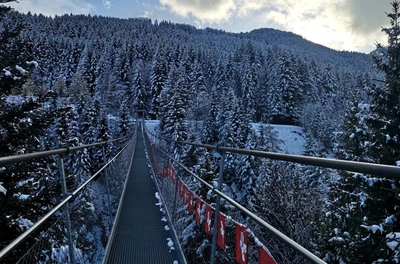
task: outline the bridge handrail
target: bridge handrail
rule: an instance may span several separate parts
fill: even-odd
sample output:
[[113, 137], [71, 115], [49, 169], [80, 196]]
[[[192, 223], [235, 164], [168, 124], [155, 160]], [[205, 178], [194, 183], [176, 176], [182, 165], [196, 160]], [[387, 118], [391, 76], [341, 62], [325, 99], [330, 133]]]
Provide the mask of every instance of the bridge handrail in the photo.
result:
[[0, 157], [0, 166], [1, 166], [13, 163], [18, 162], [34, 159], [37, 159], [55, 155], [62, 154], [67, 154], [70, 152], [76, 151], [82, 149], [94, 147], [103, 145], [118, 141], [119, 141], [128, 137], [129, 136], [124, 136], [126, 137], [121, 137], [119, 138], [106, 141], [83, 145], [80, 146], [68, 147], [58, 149], [43, 151], [24, 154], [18, 155], [8, 156], [4, 157]]
[[[168, 158], [173, 161], [177, 164], [192, 176], [202, 183], [209, 189], [224, 199], [236, 208], [246, 214], [250, 218], [266, 229], [279, 239], [290, 247], [295, 250], [309, 260], [310, 262], [318, 264], [327, 264], [315, 255], [299, 244], [291, 239], [268, 223], [234, 200], [219, 190], [211, 184], [210, 184], [184, 166], [184, 165], [169, 155], [163, 150], [160, 148], [158, 149]], [[222, 150], [222, 147], [218, 146], [206, 145], [212, 147], [214, 147], [211, 149]], [[146, 129], [147, 132], [152, 135], [155, 136], [149, 132], [147, 128]], [[194, 144], [197, 145], [205, 145], [203, 144]]]
[[[4, 259], [7, 255], [19, 245], [48, 220], [52, 216], [66, 204], [72, 199], [90, 183], [98, 177], [115, 159], [119, 157], [124, 150], [128, 147], [129, 143], [128, 143], [111, 159], [91, 177], [87, 180], [80, 186], [74, 191], [70, 194], [62, 201], [40, 219], [33, 225], [8, 245], [0, 251], [0, 261]], [[83, 146], [74, 147], [74, 150], [82, 149], [82, 148], [100, 145], [115, 141], [122, 139], [122, 138], [111, 140], [111, 141], [96, 143]], [[48, 155], [46, 156], [67, 153], [67, 149], [57, 149], [59, 150], [45, 151], [45, 154], [52, 152], [56, 152], [58, 153]], [[13, 160], [12, 162], [22, 161], [20, 160]], [[33, 155], [27, 154], [22, 156], [31, 155], [27, 157], [30, 157]], [[29, 160], [29, 158], [25, 158], [21, 160], [25, 160]], [[30, 154], [36, 154], [35, 152]], [[46, 157], [41, 155], [40, 157]], [[10, 157], [15, 157], [14, 155]], [[36, 156], [32, 158], [37, 158]]]
[[149, 134], [167, 142], [174, 142], [180, 144], [206, 148], [206, 149], [215, 150], [219, 152], [228, 152], [246, 155], [248, 155], [266, 158], [283, 161], [287, 161], [301, 164], [348, 171], [375, 175], [383, 178], [400, 179], [400, 167], [396, 166], [354, 161], [324, 158], [300, 155], [289, 154], [246, 149], [233, 148], [216, 145], [198, 143], [183, 141], [177, 141], [161, 137], [153, 134], [146, 129]]

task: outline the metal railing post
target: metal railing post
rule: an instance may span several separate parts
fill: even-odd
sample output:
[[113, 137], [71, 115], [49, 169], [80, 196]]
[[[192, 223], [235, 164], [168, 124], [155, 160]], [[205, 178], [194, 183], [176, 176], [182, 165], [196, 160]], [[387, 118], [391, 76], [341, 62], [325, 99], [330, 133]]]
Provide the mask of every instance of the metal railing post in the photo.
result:
[[[74, 254], [74, 250], [72, 238], [71, 225], [69, 207], [69, 202], [68, 202], [63, 206], [64, 210], [65, 219], [66, 221], [67, 237], [69, 249], [69, 253], [70, 261], [72, 264], [76, 263]], [[60, 155], [62, 154], [58, 155], [59, 161], [59, 167], [61, 178], [62, 189], [63, 195], [63, 199], [66, 199], [68, 195], [67, 194], [66, 176], [65, 175], [64, 162], [62, 156]]]
[[[215, 263], [216, 243], [217, 243], [218, 223], [218, 219], [220, 208], [220, 204], [221, 196], [219, 195], [218, 194], [217, 199], [215, 212], [213, 230], [211, 256], [210, 263], [213, 264]], [[220, 163], [219, 177], [217, 190], [221, 191], [223, 180], [224, 169], [225, 163], [225, 151], [222, 151], [222, 153]], [[217, 150], [218, 152], [218, 147]]]
[[[105, 172], [106, 183], [107, 193], [108, 212], [108, 213], [110, 229], [110, 233], [113, 225], [112, 220], [111, 206], [110, 195], [111, 195], [109, 185], [108, 172], [109, 170]], [[103, 156], [105, 162], [106, 162], [105, 149], [103, 144], [102, 148]]]

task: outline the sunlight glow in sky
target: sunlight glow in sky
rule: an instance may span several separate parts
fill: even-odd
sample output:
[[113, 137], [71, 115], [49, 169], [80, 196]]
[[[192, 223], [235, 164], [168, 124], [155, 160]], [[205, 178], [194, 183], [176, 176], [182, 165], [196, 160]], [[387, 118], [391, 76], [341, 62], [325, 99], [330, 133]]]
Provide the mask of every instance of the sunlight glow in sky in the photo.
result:
[[20, 3], [9, 4], [21, 12], [41, 13], [45, 15], [63, 14], [67, 13], [101, 15], [125, 18], [132, 17], [145, 17], [160, 21], [165, 20], [173, 22], [190, 24], [200, 28], [207, 27], [221, 29], [231, 32], [244, 32], [260, 28], [273, 28], [293, 32], [302, 36], [308, 40], [339, 50], [358, 51], [368, 53], [374, 49], [376, 41], [386, 45], [386, 37], [381, 31], [381, 27], [386, 27], [390, 24], [385, 12], [391, 12], [390, 0], [298, 0], [294, 1], [280, 0], [149, 0], [145, 1], [137, 0], [20, 0]]

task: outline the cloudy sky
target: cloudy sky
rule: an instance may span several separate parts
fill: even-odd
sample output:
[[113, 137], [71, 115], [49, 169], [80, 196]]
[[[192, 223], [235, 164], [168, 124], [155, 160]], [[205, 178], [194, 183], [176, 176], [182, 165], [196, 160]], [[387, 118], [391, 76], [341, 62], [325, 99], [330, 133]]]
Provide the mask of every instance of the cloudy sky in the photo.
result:
[[100, 15], [126, 18], [131, 17], [147, 17], [153, 20], [167, 20], [173, 22], [191, 24], [197, 27], [209, 27], [221, 29], [231, 32], [244, 32], [263, 27], [274, 28], [296, 33], [311, 41], [339, 50], [345, 50], [365, 52], [370, 52], [374, 47], [374, 42], [386, 43], [386, 37], [381, 31], [381, 26], [388, 26], [389, 22], [385, 12], [391, 11], [390, 0], [255, 0], [118, 0], [19, 0], [19, 2], [11, 5], [18, 10], [24, 12], [41, 13], [47, 15], [62, 14], [67, 13]]

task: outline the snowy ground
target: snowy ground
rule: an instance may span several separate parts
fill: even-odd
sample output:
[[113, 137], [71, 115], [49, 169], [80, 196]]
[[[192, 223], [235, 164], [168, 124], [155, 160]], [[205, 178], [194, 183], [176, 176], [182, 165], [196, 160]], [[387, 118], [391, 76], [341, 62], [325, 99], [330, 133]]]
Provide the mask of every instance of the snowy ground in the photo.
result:
[[149, 131], [154, 134], [155, 133], [159, 134], [161, 132], [159, 124], [160, 124], [160, 121], [158, 120], [145, 120], [145, 123], [148, 130]]
[[[279, 148], [282, 152], [291, 154], [300, 155], [304, 154], [305, 138], [304, 132], [302, 127], [287, 125], [270, 125], [277, 134], [281, 142], [279, 145]], [[153, 133], [156, 132], [157, 134], [160, 133], [159, 122], [158, 120], [146, 120], [146, 125], [147, 129]], [[258, 131], [260, 126], [264, 124], [257, 123], [253, 123], [252, 126], [255, 131]]]
[[[285, 153], [293, 154], [298, 155], [304, 155], [304, 149], [306, 141], [304, 132], [302, 127], [287, 125], [270, 125], [277, 134], [281, 142], [279, 145], [280, 150]], [[256, 123], [252, 124], [254, 130], [259, 131], [259, 127], [264, 124]]]

